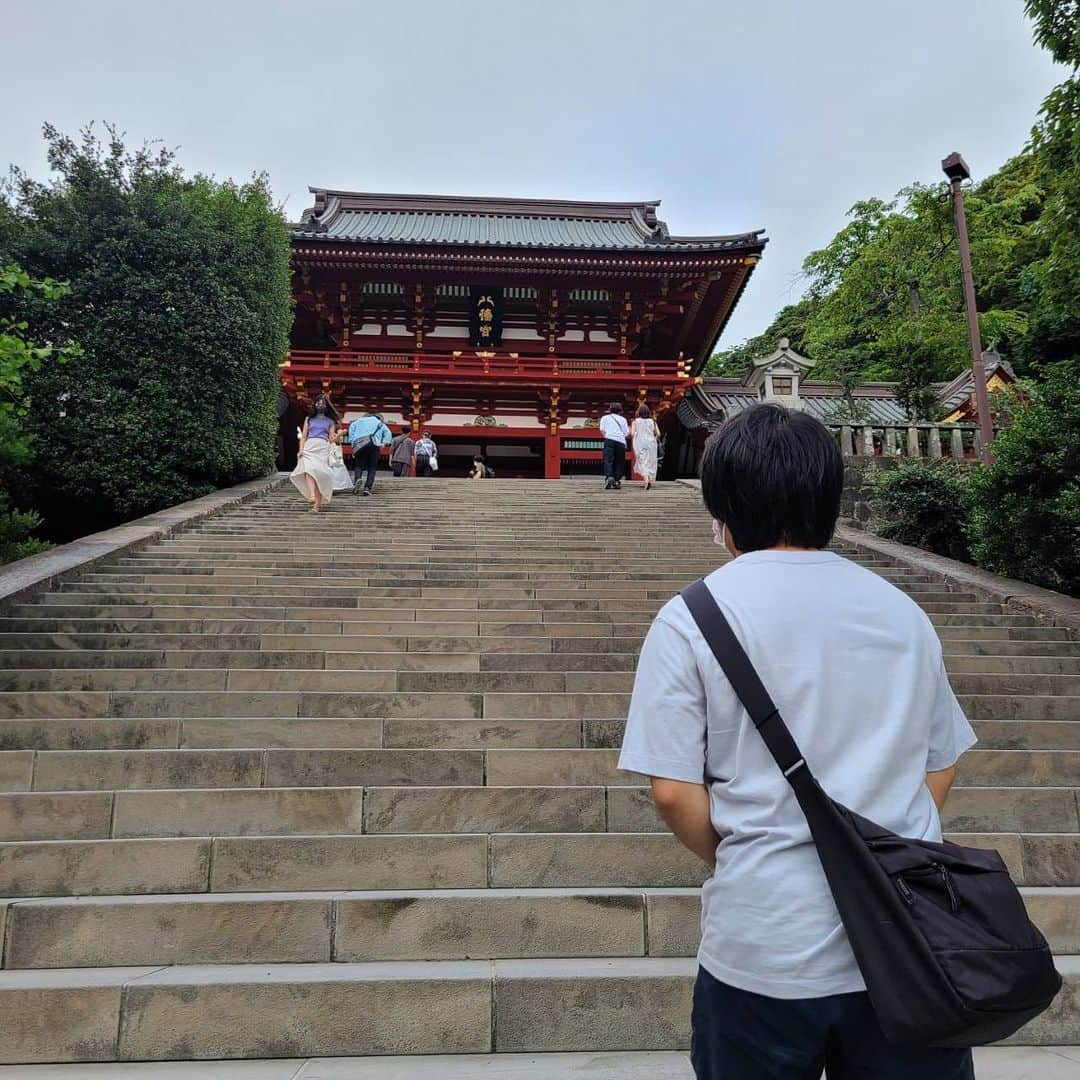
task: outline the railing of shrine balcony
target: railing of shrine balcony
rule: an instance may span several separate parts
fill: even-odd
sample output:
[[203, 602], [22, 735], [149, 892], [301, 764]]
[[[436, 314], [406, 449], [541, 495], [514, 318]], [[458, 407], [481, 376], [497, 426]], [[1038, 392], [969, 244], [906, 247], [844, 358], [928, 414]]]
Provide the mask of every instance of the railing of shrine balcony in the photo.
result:
[[650, 379], [676, 380], [690, 379], [687, 362], [679, 359], [648, 359], [513, 355], [506, 353], [479, 354], [426, 352], [377, 353], [342, 350], [294, 350], [290, 351], [284, 370], [290, 373], [333, 376], [402, 374], [412, 377], [422, 376], [511, 377], [546, 381], [565, 378]]
[[866, 458], [911, 458], [973, 460], [979, 457], [981, 442], [978, 425], [974, 423], [917, 423], [901, 425], [866, 424], [854, 422], [848, 423], [833, 421], [827, 425], [839, 440], [841, 451], [845, 457]]

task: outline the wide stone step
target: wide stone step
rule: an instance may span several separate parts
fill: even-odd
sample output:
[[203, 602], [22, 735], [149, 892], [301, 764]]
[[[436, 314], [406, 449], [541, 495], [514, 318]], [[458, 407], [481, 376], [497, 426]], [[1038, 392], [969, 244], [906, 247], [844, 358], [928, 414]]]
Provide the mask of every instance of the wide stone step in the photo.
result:
[[[604, 776], [581, 775], [555, 785], [499, 784], [497, 773], [487, 785], [367, 786], [345, 784], [359, 766], [332, 775], [332, 784], [302, 786], [147, 788], [17, 791], [0, 793], [0, 841], [91, 839], [146, 837], [378, 833], [666, 832], [647, 787], [603, 786]], [[971, 832], [1009, 829], [1021, 832], [1077, 833], [1079, 827], [1076, 788], [956, 787], [942, 819], [946, 829]], [[378, 773], [386, 768], [377, 764], [362, 771]]]
[[[144, 1060], [382, 1054], [603, 1051], [687, 1048], [690, 1004], [696, 962], [690, 959], [638, 958], [578, 959], [231, 965], [68, 969], [0, 972], [0, 1005], [13, 1033], [0, 1050], [3, 1061]], [[1051, 1009], [1016, 1037], [1016, 1042], [1062, 1043], [1073, 1028], [1064, 993]], [[1061, 957], [1058, 962], [1074, 994], [1080, 966], [1075, 957]]]
[[[705, 879], [704, 866], [666, 833], [391, 834], [41, 841], [0, 843], [0, 895], [11, 897], [198, 892], [304, 891], [344, 889], [438, 888], [697, 887]], [[1080, 837], [1075, 833], [955, 833], [950, 838], [969, 846], [999, 849], [1018, 883], [1035, 886], [1080, 886]]]
[[170, 893], [465, 888], [698, 887], [706, 877], [705, 865], [668, 834], [552, 833], [548, 834], [499, 834], [266, 836], [48, 841], [0, 843], [0, 896], [13, 897]]
[[[470, 717], [487, 719], [624, 717], [629, 705], [629, 693], [551, 692], [546, 693], [362, 692], [276, 691], [248, 690], [220, 691], [87, 690], [77, 691], [0, 692], [0, 719], [48, 717], [143, 717], [276, 716]], [[1044, 700], [1068, 704], [1070, 698], [1012, 699], [1008, 704], [1028, 700], [1035, 718], [1050, 718], [1067, 711], [1067, 706], [1035, 707]]]
[[[252, 789], [172, 789], [77, 792], [21, 792], [0, 794], [0, 841], [149, 837], [380, 833], [578, 832], [629, 831], [629, 817], [615, 809], [609, 809], [606, 789], [602, 786], [514, 787], [491, 786], [410, 788], [373, 786], [369, 787], [276, 787]], [[1060, 825], [1063, 816], [1059, 813], [1053, 820]]]
[[[695, 957], [699, 943], [700, 895], [696, 889], [449, 889], [377, 892], [207, 894], [29, 899], [8, 903], [5, 968], [113, 967], [173, 964], [302, 963], [369, 961], [624, 956]], [[1057, 954], [1080, 952], [1080, 889], [1022, 889], [1029, 913]]]
[[[491, 748], [567, 748], [612, 745], [607, 730], [575, 718], [519, 718], [511, 719], [343, 716], [339, 717], [205, 717], [184, 716], [178, 717], [49, 717], [0, 719], [0, 750], [34, 750], [272, 748], [293, 747], [486, 749]], [[5, 767], [3, 775], [21, 778], [28, 784], [33, 772], [26, 759], [6, 759], [17, 763]]]
[[[157, 675], [141, 669], [128, 673], [96, 672], [10, 672], [0, 678], [0, 686], [10, 690], [128, 688], [142, 680], [149, 688], [174, 689], [236, 689], [359, 690], [392, 689], [426, 692], [449, 691], [474, 692], [521, 691], [543, 693], [568, 691], [629, 693], [633, 685], [633, 670], [606, 671], [585, 667], [557, 670], [550, 660], [546, 669], [532, 668], [532, 675], [507, 667], [504, 653], [496, 669], [488, 665], [486, 671], [399, 671], [396, 681], [389, 672], [380, 678], [374, 674], [297, 671], [232, 670], [213, 677], [207, 672], [188, 672]], [[1080, 675], [1066, 674], [966, 673], [954, 673], [951, 682], [957, 695], [1062, 696], [1073, 697], [1074, 715], [1080, 719]]]

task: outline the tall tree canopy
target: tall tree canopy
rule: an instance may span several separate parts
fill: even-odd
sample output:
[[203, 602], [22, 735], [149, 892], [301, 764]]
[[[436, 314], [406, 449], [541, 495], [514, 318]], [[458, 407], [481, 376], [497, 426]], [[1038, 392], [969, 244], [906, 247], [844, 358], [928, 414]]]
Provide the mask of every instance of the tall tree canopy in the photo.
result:
[[9, 255], [35, 276], [64, 279], [71, 287], [65, 296], [28, 316], [37, 333], [47, 340], [61, 333], [78, 341], [83, 353], [64, 366], [46, 365], [26, 378], [32, 407], [25, 421], [36, 441], [34, 469], [24, 471], [20, 500], [41, 509], [55, 537], [75, 535], [164, 507], [270, 471], [274, 464], [279, 365], [286, 353], [291, 314], [288, 232], [262, 176], [240, 185], [184, 175], [170, 152], [145, 147], [131, 152], [113, 130], [104, 144], [89, 130], [74, 140], [46, 126], [48, 161], [56, 177], [47, 184], [16, 174], [7, 209], [0, 220], [0, 256]]

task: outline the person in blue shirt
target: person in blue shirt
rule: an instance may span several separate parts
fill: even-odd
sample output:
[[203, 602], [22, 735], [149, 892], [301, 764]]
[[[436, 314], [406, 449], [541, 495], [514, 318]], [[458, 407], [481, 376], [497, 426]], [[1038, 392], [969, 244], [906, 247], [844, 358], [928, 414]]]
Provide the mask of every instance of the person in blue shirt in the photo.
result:
[[391, 433], [378, 413], [370, 413], [353, 420], [349, 426], [348, 439], [351, 444], [354, 480], [353, 493], [370, 497], [374, 492], [375, 477], [382, 447], [390, 444], [392, 440]]

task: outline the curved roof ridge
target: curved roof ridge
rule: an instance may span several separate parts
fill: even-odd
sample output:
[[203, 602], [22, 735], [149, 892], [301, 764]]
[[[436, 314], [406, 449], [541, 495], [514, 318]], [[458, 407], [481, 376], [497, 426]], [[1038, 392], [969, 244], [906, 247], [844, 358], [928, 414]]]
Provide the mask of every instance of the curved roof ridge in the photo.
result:
[[550, 217], [612, 218], [630, 220], [638, 215], [651, 229], [656, 221], [656, 210], [661, 200], [627, 201], [590, 201], [512, 197], [360, 192], [312, 187], [308, 189], [315, 197], [317, 217], [332, 209], [424, 213], [484, 214]]

